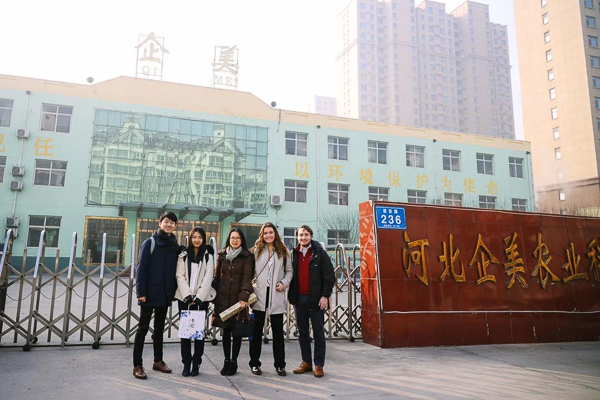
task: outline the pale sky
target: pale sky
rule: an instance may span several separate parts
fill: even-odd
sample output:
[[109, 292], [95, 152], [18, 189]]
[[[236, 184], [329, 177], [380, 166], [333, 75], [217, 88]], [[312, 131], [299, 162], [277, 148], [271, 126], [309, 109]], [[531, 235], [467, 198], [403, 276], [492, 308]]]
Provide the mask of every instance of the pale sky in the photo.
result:
[[[308, 102], [315, 94], [330, 96], [336, 95], [337, 15], [350, 0], [174, 0], [170, 1], [106, 0], [101, 1], [87, 0], [23, 0], [19, 1], [1, 0], [2, 17], [0, 37], [4, 38], [0, 55], [0, 73], [86, 84], [86, 78], [90, 76], [97, 82], [120, 76], [134, 76], [138, 35], [154, 31], [156, 35], [165, 37], [165, 47], [171, 52], [165, 56], [163, 80], [210, 87], [214, 45], [237, 45], [239, 49], [239, 90], [251, 92], [267, 103], [274, 101], [284, 109], [306, 111]], [[513, 6], [512, 0], [478, 0], [490, 5], [490, 22], [508, 25], [516, 135], [518, 139], [523, 139], [523, 129]], [[451, 11], [465, 1], [461, 0], [446, 0], [446, 12]]]

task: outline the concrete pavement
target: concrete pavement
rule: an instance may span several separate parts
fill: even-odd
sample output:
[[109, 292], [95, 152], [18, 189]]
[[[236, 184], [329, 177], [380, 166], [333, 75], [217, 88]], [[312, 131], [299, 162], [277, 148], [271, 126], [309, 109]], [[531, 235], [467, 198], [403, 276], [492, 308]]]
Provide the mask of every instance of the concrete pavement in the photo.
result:
[[300, 364], [300, 355], [297, 340], [286, 344], [288, 377], [278, 377], [272, 365], [272, 352], [270, 344], [263, 347], [263, 376], [252, 376], [248, 366], [248, 343], [243, 344], [239, 361], [240, 367], [238, 374], [232, 377], [222, 377], [219, 373], [223, 358], [221, 346], [207, 345], [199, 377], [182, 378], [178, 344], [165, 344], [165, 360], [175, 371], [169, 376], [151, 370], [151, 344], [146, 345], [144, 355], [149, 378], [145, 382], [132, 377], [132, 349], [121, 345], [105, 345], [95, 351], [89, 346], [60, 348], [52, 347], [34, 347], [29, 353], [17, 348], [0, 347], [0, 399], [129, 399], [289, 399], [293, 398], [342, 399], [406, 398], [411, 399], [460, 399], [523, 398], [600, 399], [600, 342], [395, 349], [380, 349], [361, 342], [328, 341], [325, 377], [318, 379], [309, 374], [293, 375], [290, 371]]

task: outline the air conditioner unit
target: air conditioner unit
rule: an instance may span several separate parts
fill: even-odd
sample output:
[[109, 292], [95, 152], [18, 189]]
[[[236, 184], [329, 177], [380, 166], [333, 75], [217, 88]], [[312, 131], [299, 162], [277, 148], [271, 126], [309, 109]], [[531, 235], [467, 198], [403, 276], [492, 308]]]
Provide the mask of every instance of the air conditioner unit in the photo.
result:
[[12, 175], [15, 176], [23, 176], [25, 171], [25, 170], [24, 166], [13, 166], [12, 169]]
[[19, 226], [19, 218], [17, 217], [6, 217], [5, 222], [6, 227], [9, 228], [15, 228]]
[[19, 191], [23, 189], [23, 181], [11, 181], [10, 184], [10, 189], [15, 191]]
[[271, 203], [270, 201], [271, 206], [281, 206], [283, 203], [283, 197], [280, 195], [271, 195]]
[[27, 129], [17, 129], [17, 137], [20, 138], [29, 138], [30, 136], [30, 131]]

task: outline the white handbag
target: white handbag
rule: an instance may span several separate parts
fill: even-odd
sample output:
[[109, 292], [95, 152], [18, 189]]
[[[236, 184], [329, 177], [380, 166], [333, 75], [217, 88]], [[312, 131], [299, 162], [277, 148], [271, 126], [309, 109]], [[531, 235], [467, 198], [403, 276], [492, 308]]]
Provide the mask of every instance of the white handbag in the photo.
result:
[[200, 310], [182, 310], [180, 313], [179, 329], [178, 336], [180, 338], [186, 339], [203, 340], [205, 335], [206, 321], [206, 311]]

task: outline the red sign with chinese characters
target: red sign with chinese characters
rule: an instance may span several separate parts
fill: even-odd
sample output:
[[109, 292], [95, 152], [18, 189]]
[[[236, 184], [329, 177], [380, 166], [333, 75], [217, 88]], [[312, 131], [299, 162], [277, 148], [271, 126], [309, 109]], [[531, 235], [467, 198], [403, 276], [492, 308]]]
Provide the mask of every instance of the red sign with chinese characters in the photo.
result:
[[[362, 302], [362, 334], [365, 342], [382, 347], [460, 345], [598, 340], [600, 336], [600, 218], [591, 218], [386, 202], [375, 201], [360, 203], [361, 284]], [[407, 230], [377, 229], [374, 208], [378, 205], [405, 207]]]

